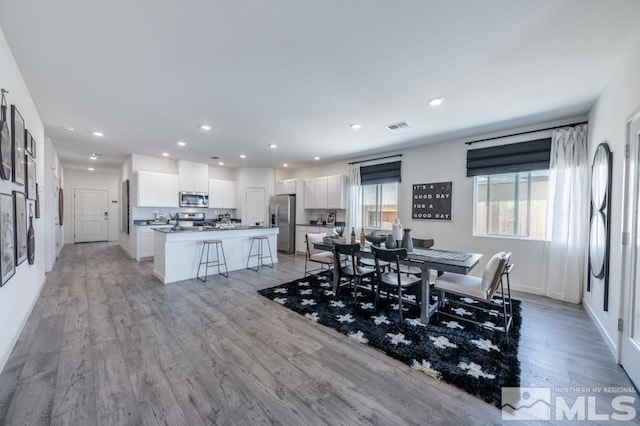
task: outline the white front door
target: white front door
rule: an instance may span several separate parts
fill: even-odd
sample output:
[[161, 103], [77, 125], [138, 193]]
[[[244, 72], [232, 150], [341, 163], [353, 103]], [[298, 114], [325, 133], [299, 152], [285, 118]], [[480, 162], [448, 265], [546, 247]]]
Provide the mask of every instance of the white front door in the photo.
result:
[[245, 225], [251, 226], [258, 224], [266, 224], [266, 212], [265, 189], [262, 187], [248, 187], [246, 190], [246, 210], [245, 219], [246, 217]]
[[109, 231], [109, 216], [108, 191], [102, 190], [74, 189], [74, 242], [85, 242], [108, 241]]
[[628, 178], [626, 196], [627, 228], [626, 233], [629, 237], [628, 247], [630, 252], [630, 262], [625, 274], [623, 294], [624, 306], [622, 341], [621, 348], [621, 363], [625, 370], [636, 387], [640, 386], [640, 213], [640, 112], [628, 124], [629, 157], [627, 162]]

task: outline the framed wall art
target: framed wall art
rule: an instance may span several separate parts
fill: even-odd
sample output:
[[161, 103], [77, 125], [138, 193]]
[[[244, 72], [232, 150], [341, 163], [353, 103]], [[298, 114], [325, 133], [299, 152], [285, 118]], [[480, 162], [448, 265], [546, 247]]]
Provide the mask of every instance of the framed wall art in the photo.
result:
[[39, 185], [40, 184], [36, 183], [36, 189], [35, 208], [35, 217], [36, 219], [40, 218], [40, 202], [39, 189]]
[[412, 219], [441, 220], [451, 220], [452, 192], [452, 181], [444, 182], [421, 184], [413, 184], [412, 209]]
[[20, 185], [25, 185], [25, 125], [24, 120], [17, 109], [15, 105], [11, 105], [12, 130], [12, 156], [13, 160], [12, 167], [12, 181]]
[[4, 285], [15, 273], [15, 259], [14, 236], [14, 231], [13, 200], [11, 195], [7, 194], [0, 194], [0, 271], [1, 279], [0, 286]]
[[0, 178], [7, 180], [11, 180], [12, 169], [11, 135], [9, 129], [7, 117], [7, 106], [5, 98], [5, 90], [1, 88], [0, 115]]
[[25, 158], [26, 162], [27, 180], [26, 184], [27, 192], [27, 198], [32, 200], [36, 199], [37, 190], [36, 185], [36, 162], [30, 157], [28, 156]]
[[24, 192], [13, 191], [14, 211], [15, 228], [14, 233], [15, 255], [16, 265], [18, 265], [25, 261], [27, 257], [27, 225], [26, 202], [26, 198]]
[[36, 158], [36, 145], [35, 140], [28, 130], [25, 130], [25, 153], [33, 158]]

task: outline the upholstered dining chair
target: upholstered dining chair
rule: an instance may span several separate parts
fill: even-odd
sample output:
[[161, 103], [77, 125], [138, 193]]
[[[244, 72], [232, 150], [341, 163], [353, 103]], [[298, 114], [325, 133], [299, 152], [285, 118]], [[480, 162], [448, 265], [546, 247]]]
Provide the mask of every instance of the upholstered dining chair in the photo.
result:
[[[420, 291], [421, 287], [421, 278], [414, 275], [401, 272], [401, 265], [400, 261], [406, 259], [407, 255], [407, 250], [403, 248], [397, 249], [384, 249], [377, 247], [371, 247], [376, 265], [376, 272], [378, 284], [376, 289], [375, 306], [377, 308], [378, 301], [381, 287], [392, 287], [397, 290], [399, 309], [399, 316], [400, 322], [403, 322], [403, 290], [412, 287], [416, 287], [416, 304], [420, 306], [421, 295]], [[391, 266], [392, 271], [385, 273], [379, 263], [384, 261], [388, 262]]]
[[[332, 266], [334, 261], [334, 257], [331, 251], [320, 250], [315, 248], [314, 244], [318, 243], [322, 243], [326, 234], [322, 233], [311, 233], [305, 235], [306, 242], [305, 270], [304, 275], [305, 277], [313, 271], [317, 271], [322, 272], [326, 266], [328, 271]], [[309, 262], [320, 264], [319, 268], [309, 269]]]
[[[503, 251], [493, 255], [486, 265], [482, 277], [477, 277], [446, 272], [435, 280], [435, 288], [438, 293], [438, 313], [483, 326], [485, 325], [468, 318], [453, 314], [444, 309], [448, 303], [460, 304], [473, 309], [489, 310], [459, 301], [454, 301], [446, 298], [446, 294], [451, 294], [468, 298], [501, 308], [503, 312], [504, 328], [508, 340], [508, 333], [512, 320], [512, 315], [509, 274], [514, 264], [509, 264], [512, 253]], [[501, 290], [502, 303], [498, 304], [492, 301], [498, 289]], [[503, 276], [507, 280], [508, 292], [505, 298]]]
[[[359, 266], [356, 260], [357, 254], [360, 250], [360, 244], [340, 244], [336, 243], [334, 246], [334, 273], [338, 273], [338, 284], [343, 277], [348, 278], [350, 284], [353, 288], [354, 294], [354, 300], [357, 307], [357, 301], [358, 287], [364, 278], [369, 278], [371, 281], [371, 291], [374, 292], [374, 281], [375, 269]], [[335, 296], [337, 299], [340, 289], [340, 285], [338, 285]], [[342, 266], [341, 259], [346, 256], [346, 263]]]

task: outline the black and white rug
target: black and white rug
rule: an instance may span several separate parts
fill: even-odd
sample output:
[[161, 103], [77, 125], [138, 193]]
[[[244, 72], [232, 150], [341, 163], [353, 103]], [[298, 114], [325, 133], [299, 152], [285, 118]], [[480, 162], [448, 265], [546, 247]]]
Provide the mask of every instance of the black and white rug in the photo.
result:
[[[334, 299], [330, 276], [322, 275], [318, 277], [312, 276], [258, 291], [260, 294], [304, 316], [310, 320], [332, 328], [361, 343], [372, 346], [401, 361], [413, 368], [437, 379], [456, 386], [500, 408], [502, 387], [518, 387], [520, 382], [520, 365], [517, 358], [521, 318], [520, 301], [512, 300], [514, 317], [508, 344], [502, 329], [502, 311], [497, 309], [487, 313], [453, 305], [458, 315], [472, 318], [488, 327], [482, 327], [469, 323], [454, 320], [443, 315], [438, 319], [435, 314], [428, 325], [419, 322], [419, 310], [413, 305], [404, 303], [403, 324], [399, 323], [398, 304], [381, 296], [378, 309], [374, 309], [374, 297], [368, 292], [360, 289], [357, 308], [354, 303], [352, 290], [348, 287], [341, 289], [339, 299]], [[471, 304], [480, 304], [470, 299], [462, 299]], [[498, 302], [502, 304], [501, 298], [495, 298]]]

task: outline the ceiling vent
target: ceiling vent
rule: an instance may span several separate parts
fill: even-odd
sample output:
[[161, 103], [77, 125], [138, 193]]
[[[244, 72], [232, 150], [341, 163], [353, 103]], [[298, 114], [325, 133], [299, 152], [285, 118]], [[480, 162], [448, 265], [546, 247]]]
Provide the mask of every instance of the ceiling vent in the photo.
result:
[[411, 128], [411, 126], [405, 121], [401, 122], [400, 122], [392, 124], [387, 126], [387, 130], [388, 129], [394, 132], [399, 132]]

